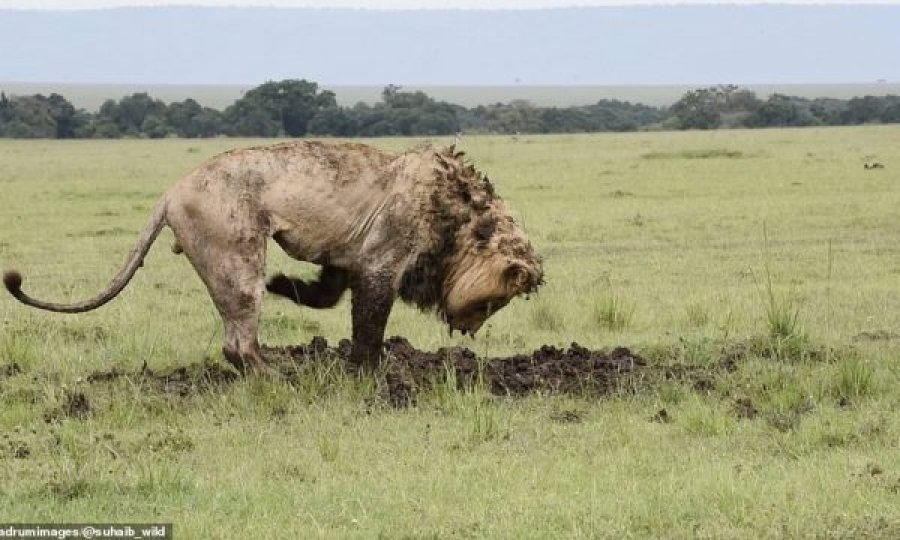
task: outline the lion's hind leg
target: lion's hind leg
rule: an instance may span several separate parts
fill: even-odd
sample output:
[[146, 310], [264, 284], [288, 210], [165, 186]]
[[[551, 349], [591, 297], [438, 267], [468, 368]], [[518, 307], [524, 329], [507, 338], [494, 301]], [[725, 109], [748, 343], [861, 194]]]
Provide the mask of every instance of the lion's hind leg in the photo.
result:
[[223, 353], [227, 361], [240, 371], [268, 372], [270, 368], [265, 363], [261, 355], [258, 340], [258, 331], [264, 286], [264, 265], [252, 265], [247, 263], [243, 257], [232, 257], [220, 259], [217, 270], [208, 277], [205, 281], [213, 301], [223, 320], [225, 334], [224, 338]]
[[197, 234], [191, 240], [181, 243], [185, 254], [203, 281], [224, 324], [224, 338], [223, 353], [227, 361], [244, 374], [249, 371], [267, 373], [272, 372], [262, 358], [258, 341], [258, 330], [264, 289], [265, 257], [265, 237], [254, 238], [244, 237], [232, 239]]

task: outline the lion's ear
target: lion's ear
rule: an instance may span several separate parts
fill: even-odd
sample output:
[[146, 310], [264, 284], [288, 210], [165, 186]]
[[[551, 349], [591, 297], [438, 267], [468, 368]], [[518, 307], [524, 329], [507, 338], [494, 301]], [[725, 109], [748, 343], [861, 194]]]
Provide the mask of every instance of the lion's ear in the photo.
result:
[[531, 279], [528, 270], [520, 264], [513, 263], [507, 268], [504, 273], [507, 288], [515, 294], [526, 292], [530, 289], [530, 283]]

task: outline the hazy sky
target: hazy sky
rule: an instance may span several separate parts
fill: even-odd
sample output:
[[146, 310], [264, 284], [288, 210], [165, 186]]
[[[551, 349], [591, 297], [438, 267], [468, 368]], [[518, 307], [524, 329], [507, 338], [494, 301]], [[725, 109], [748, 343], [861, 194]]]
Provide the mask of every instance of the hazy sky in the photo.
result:
[[871, 4], [900, 4], [900, 0], [757, 0], [670, 0], [664, 1], [642, 0], [0, 0], [0, 8], [33, 9], [84, 9], [129, 6], [170, 5], [251, 6], [314, 7], [346, 7], [380, 9], [396, 9], [425, 8], [436, 9], [459, 8], [487, 8], [498, 9], [617, 5], [676, 4]]
[[[0, 14], [0, 81], [78, 83], [257, 84], [270, 79], [304, 78], [328, 85], [574, 85], [851, 83], [900, 80], [898, 17], [900, 6], [831, 6], [746, 5], [742, 6], [618, 7], [538, 11], [410, 10], [400, 16], [380, 10], [286, 10], [205, 8], [89, 10], [76, 11], [6, 10]], [[510, 1], [478, 0], [478, 7], [509, 7]], [[415, 0], [381, 0], [408, 9]], [[441, 0], [441, 7], [469, 2], [476, 0]], [[360, 0], [336, 0], [358, 5]], [[87, 2], [130, 0], [81, 0]]]

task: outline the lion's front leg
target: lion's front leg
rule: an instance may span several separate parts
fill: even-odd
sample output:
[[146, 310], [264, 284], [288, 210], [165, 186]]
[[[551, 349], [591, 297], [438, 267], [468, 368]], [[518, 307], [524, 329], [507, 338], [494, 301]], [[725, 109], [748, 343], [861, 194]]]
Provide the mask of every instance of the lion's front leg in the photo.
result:
[[357, 277], [352, 284], [352, 342], [351, 361], [361, 368], [373, 370], [377, 367], [381, 357], [385, 329], [395, 297], [393, 286], [393, 276], [387, 271]]
[[289, 298], [298, 304], [317, 309], [332, 308], [337, 304], [348, 286], [349, 275], [346, 270], [331, 266], [324, 266], [320, 272], [318, 281], [310, 282], [280, 274], [273, 276], [266, 285], [267, 290], [271, 293]]

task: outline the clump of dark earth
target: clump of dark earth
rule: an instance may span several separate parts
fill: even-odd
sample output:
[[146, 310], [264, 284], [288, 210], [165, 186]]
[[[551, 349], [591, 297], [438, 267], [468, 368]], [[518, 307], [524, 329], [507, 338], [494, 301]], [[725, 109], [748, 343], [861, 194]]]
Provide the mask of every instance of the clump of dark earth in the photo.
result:
[[7, 440], [2, 444], [0, 444], [0, 457], [8, 456], [17, 459], [26, 459], [31, 455], [31, 451], [27, 444], [23, 441], [17, 440]]
[[21, 367], [17, 363], [13, 362], [13, 363], [5, 365], [0, 366], [0, 379], [12, 377], [21, 373], [22, 371]]
[[67, 392], [66, 396], [62, 404], [58, 407], [44, 413], [44, 418], [45, 422], [50, 423], [57, 422], [66, 417], [81, 419], [87, 418], [91, 412], [91, 407], [90, 402], [86, 395], [82, 392]]
[[[420, 393], [436, 385], [454, 382], [461, 389], [477, 386], [497, 396], [523, 396], [531, 394], [573, 394], [581, 396], [601, 396], [617, 390], [632, 392], [669, 380], [686, 383], [707, 391], [714, 387], [714, 374], [709, 367], [652, 364], [627, 348], [620, 347], [609, 350], [591, 350], [576, 343], [564, 348], [547, 344], [528, 354], [484, 358], [465, 347], [445, 347], [432, 352], [419, 350], [402, 337], [391, 337], [384, 344], [385, 360], [376, 374], [376, 381], [380, 381], [385, 399], [396, 407], [414, 404]], [[154, 372], [145, 365], [135, 373], [117, 369], [93, 373], [86, 378], [89, 383], [110, 382], [124, 377], [168, 394], [184, 397], [225, 387], [240, 379], [240, 375], [224, 364], [208, 361], [168, 371]], [[306, 345], [262, 347], [262, 353], [270, 365], [289, 383], [301, 383], [311, 370], [323, 365], [335, 366], [348, 374], [357, 374], [357, 367], [349, 361], [351, 344], [348, 339], [331, 346], [323, 337], [316, 336]], [[713, 371], [734, 369], [733, 359], [729, 359]], [[579, 422], [574, 414], [553, 419], [560, 422]]]
[[[546, 344], [532, 353], [501, 357], [481, 358], [469, 349], [462, 347], [445, 347], [432, 352], [418, 350], [403, 337], [391, 337], [385, 343], [385, 378], [388, 399], [394, 404], [413, 403], [418, 391], [446, 381], [448, 376], [453, 376], [460, 388], [481, 384], [494, 395], [521, 396], [538, 392], [562, 394], [605, 393], [614, 388], [626, 376], [642, 369], [646, 364], [643, 359], [626, 348], [616, 348], [609, 352], [590, 350], [575, 343], [564, 349]], [[270, 362], [289, 378], [305, 363], [326, 360], [337, 360], [345, 363], [348, 369], [353, 369], [349, 363], [350, 341], [344, 340], [332, 348], [323, 337], [315, 337], [309, 345], [264, 348], [263, 353]]]
[[65, 403], [63, 409], [67, 415], [71, 417], [84, 418], [90, 414], [91, 410], [90, 402], [84, 393], [80, 392], [76, 392], [68, 395]]
[[753, 403], [751, 399], [744, 397], [735, 399], [732, 408], [736, 416], [740, 419], [751, 419], [756, 418], [759, 412]]
[[585, 414], [581, 411], [576, 409], [568, 409], [566, 410], [556, 411], [550, 414], [550, 419], [555, 422], [564, 424], [571, 423], [582, 423]]

